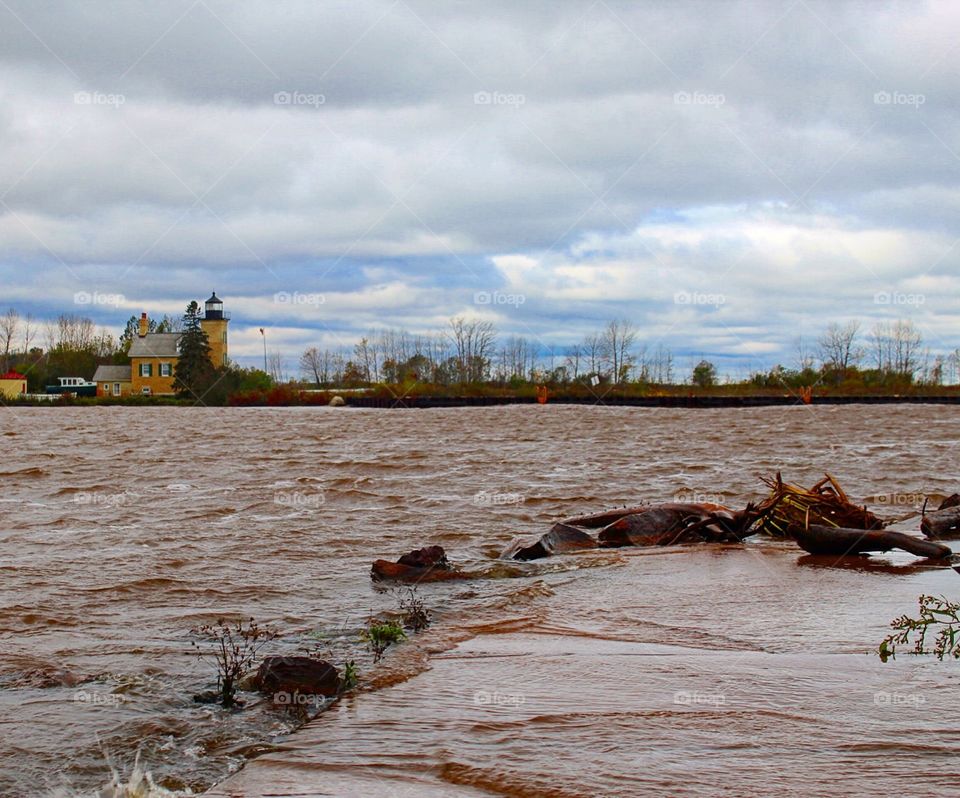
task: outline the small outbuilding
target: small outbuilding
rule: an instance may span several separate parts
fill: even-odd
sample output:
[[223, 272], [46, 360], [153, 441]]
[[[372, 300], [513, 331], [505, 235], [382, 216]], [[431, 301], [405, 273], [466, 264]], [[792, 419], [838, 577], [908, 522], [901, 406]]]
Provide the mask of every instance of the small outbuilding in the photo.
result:
[[132, 392], [132, 386], [131, 365], [99, 365], [93, 379], [97, 386], [97, 397], [114, 397], [129, 396]]
[[14, 399], [27, 393], [27, 380], [26, 376], [11, 370], [4, 374], [0, 375], [0, 396], [9, 399]]

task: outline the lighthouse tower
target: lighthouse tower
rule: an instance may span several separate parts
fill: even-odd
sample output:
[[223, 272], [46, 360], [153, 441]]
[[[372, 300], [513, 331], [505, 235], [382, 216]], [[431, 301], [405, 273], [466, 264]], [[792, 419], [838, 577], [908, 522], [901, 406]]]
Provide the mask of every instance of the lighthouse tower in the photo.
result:
[[214, 291], [205, 304], [205, 313], [201, 321], [201, 327], [207, 335], [209, 344], [211, 361], [215, 367], [226, 365], [228, 356], [228, 339], [227, 330], [230, 317], [223, 310], [223, 304]]

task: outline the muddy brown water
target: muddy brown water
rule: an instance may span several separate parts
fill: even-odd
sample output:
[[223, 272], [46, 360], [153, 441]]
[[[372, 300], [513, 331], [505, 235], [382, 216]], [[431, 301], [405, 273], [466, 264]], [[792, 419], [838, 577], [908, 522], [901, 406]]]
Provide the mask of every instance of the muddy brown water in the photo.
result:
[[[917, 530], [921, 497], [955, 492], [960, 411], [950, 407], [877, 406], [683, 410], [544, 405], [409, 411], [339, 409], [3, 408], [0, 513], [0, 796], [87, 795], [139, 760], [166, 788], [204, 790], [245, 765], [213, 795], [716, 795], [945, 794], [960, 778], [959, 663], [904, 656], [884, 666], [871, 653], [892, 617], [913, 610], [919, 593], [960, 594], [959, 574], [896, 553], [840, 563], [806, 556], [790, 543], [753, 539], [743, 545], [587, 552], [504, 570], [490, 561], [516, 535], [538, 535], [559, 517], [648, 500], [718, 500], [736, 507], [764, 493], [757, 476], [781, 469], [788, 480], [812, 484], [827, 470], [901, 530]], [[191, 628], [219, 617], [254, 617], [280, 631], [276, 652], [317, 646], [336, 659], [355, 658], [366, 686], [292, 734], [302, 716], [256, 699], [240, 712], [193, 704], [191, 696], [214, 682], [211, 668], [190, 653]], [[370, 561], [439, 542], [459, 564], [489, 571], [490, 579], [424, 586], [418, 591], [436, 616], [434, 626], [373, 665], [355, 638], [367, 616], [396, 607], [397, 597], [369, 582]]]

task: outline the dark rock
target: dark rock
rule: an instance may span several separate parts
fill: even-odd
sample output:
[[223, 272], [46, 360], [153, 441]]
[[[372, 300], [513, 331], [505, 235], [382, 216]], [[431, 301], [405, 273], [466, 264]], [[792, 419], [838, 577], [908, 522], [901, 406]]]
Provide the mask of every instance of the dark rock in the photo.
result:
[[641, 505], [633, 507], [607, 511], [565, 519], [562, 523], [573, 526], [588, 528], [599, 528], [604, 527], [626, 516], [636, 514], [642, 513], [649, 509], [650, 505]]
[[271, 656], [264, 659], [259, 668], [254, 683], [257, 689], [263, 693], [276, 695], [281, 692], [290, 696], [295, 694], [333, 696], [339, 692], [340, 678], [337, 669], [328, 662], [304, 656]]
[[502, 554], [500, 558], [524, 561], [529, 561], [553, 555], [588, 549], [598, 548], [597, 540], [585, 531], [569, 524], [560, 522], [556, 524], [538, 540], [532, 543], [527, 543], [520, 541], [512, 545]]
[[688, 530], [691, 520], [696, 521], [701, 520], [703, 516], [692, 512], [689, 507], [681, 509], [669, 505], [653, 506], [640, 513], [625, 516], [603, 528], [598, 535], [599, 547], [608, 548], [630, 546], [662, 546], [688, 542], [704, 541], [704, 536], [697, 532]]
[[921, 522], [921, 531], [927, 538], [955, 537], [960, 535], [960, 506], [954, 506], [944, 507], [942, 504], [940, 509], [925, 514]]
[[381, 559], [374, 562], [371, 569], [371, 577], [376, 580], [394, 580], [413, 583], [445, 581], [471, 578], [466, 574], [449, 566], [423, 567], [417, 567], [398, 563], [394, 563]]
[[397, 560], [397, 564], [404, 565], [416, 568], [429, 568], [434, 567], [445, 568], [449, 568], [449, 564], [443, 547], [434, 545], [412, 551], [402, 556]]
[[960, 494], [955, 493], [945, 498], [940, 504], [937, 509], [938, 511], [956, 507], [960, 507]]

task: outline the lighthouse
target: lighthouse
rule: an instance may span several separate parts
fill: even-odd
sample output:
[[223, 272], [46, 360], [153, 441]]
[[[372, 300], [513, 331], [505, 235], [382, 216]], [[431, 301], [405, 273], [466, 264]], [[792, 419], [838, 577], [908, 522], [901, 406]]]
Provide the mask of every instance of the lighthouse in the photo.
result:
[[201, 327], [207, 336], [210, 349], [210, 358], [215, 367], [227, 365], [228, 351], [228, 340], [227, 329], [230, 318], [228, 314], [223, 311], [223, 304], [214, 291], [205, 303], [205, 312], [201, 322]]

